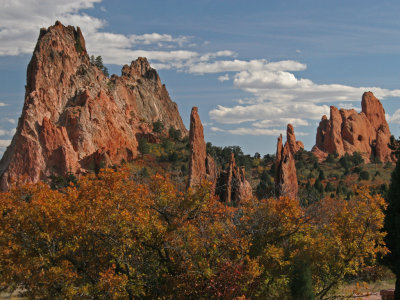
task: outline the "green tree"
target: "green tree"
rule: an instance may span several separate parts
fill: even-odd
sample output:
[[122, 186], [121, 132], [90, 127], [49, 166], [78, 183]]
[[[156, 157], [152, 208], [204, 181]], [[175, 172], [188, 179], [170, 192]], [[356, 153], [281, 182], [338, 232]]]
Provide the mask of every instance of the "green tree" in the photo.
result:
[[164, 128], [164, 125], [162, 121], [160, 120], [156, 120], [158, 121], [153, 122], [153, 132], [158, 133], [162, 132]]
[[312, 281], [312, 275], [310, 265], [310, 263], [303, 259], [296, 257], [293, 263], [292, 267], [292, 271], [290, 281], [290, 288], [293, 299], [302, 300], [314, 300], [314, 295]]
[[142, 158], [146, 153], [147, 155], [150, 151], [150, 146], [146, 139], [147, 138], [142, 138], [139, 140], [138, 151], [142, 154]]
[[175, 129], [175, 128], [171, 126], [169, 129], [168, 133], [170, 138], [175, 139], [173, 140], [179, 141], [181, 139], [181, 135], [182, 135], [180, 130], [179, 129]]
[[383, 263], [392, 270], [392, 272], [396, 275], [395, 294], [395, 299], [400, 299], [400, 229], [400, 160], [398, 160], [395, 168], [391, 176], [391, 180], [388, 192], [387, 193], [386, 201], [388, 205], [385, 215], [384, 229], [387, 233], [384, 239], [387, 247], [390, 251], [383, 259]]

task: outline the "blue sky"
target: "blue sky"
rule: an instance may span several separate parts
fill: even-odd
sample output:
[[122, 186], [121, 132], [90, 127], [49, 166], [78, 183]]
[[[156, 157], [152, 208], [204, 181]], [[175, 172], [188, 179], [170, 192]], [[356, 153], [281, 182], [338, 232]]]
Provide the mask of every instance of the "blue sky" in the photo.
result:
[[0, 15], [0, 155], [11, 139], [23, 105], [26, 71], [40, 28], [50, 26], [58, 19], [65, 25], [81, 26], [89, 54], [101, 55], [112, 73], [120, 74], [121, 66], [140, 56], [146, 56], [158, 71], [172, 98], [176, 102], [187, 128], [191, 106], [198, 106], [201, 119], [204, 123], [206, 140], [216, 145], [239, 145], [247, 153], [275, 153], [277, 135], [284, 131], [288, 122], [293, 123], [298, 139], [302, 140], [309, 151], [314, 144], [317, 125], [323, 114], [328, 114], [330, 105], [360, 109], [361, 94], [368, 89], [381, 99], [386, 111], [391, 131], [397, 138], [400, 134], [400, 24], [398, 16], [400, 5], [399, 1], [319, 1], [256, 1], [222, 0], [172, 1], [42, 0], [3, 0]]

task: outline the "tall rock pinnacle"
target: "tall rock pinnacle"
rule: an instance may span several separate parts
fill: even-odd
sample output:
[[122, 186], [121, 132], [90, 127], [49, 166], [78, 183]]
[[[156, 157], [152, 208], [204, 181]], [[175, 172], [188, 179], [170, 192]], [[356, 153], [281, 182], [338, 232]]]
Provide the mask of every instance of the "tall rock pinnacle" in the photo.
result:
[[294, 129], [292, 125], [288, 123], [287, 130], [287, 140], [284, 146], [282, 140], [282, 135], [278, 136], [276, 156], [275, 171], [275, 188], [279, 196], [286, 196], [294, 199], [298, 197], [298, 183], [297, 179], [294, 155], [299, 150], [304, 148], [303, 143], [295, 139]]
[[176, 105], [170, 98], [156, 71], [152, 69], [145, 58], [141, 58], [123, 67], [121, 77], [114, 75], [108, 78], [95, 65], [91, 64], [80, 29], [72, 26], [65, 27], [59, 21], [53, 26], [41, 30], [33, 55], [27, 70], [27, 81], [24, 106], [16, 132], [0, 163], [0, 188], [5, 191], [11, 183], [23, 179], [30, 182], [45, 180], [51, 175], [63, 175], [67, 172], [78, 173], [87, 171], [100, 160], [118, 165], [122, 159], [131, 161], [137, 154], [138, 138], [152, 133], [152, 121], [161, 120], [166, 128], [173, 127], [180, 130], [184, 136], [188, 133], [183, 124]]
[[213, 191], [214, 191], [217, 178], [216, 167], [213, 158], [206, 153], [206, 143], [205, 143], [203, 127], [199, 116], [197, 107], [193, 107], [191, 112], [190, 121], [189, 143], [190, 147], [189, 174], [188, 186], [193, 187], [201, 184], [203, 180], [208, 180], [211, 182]]

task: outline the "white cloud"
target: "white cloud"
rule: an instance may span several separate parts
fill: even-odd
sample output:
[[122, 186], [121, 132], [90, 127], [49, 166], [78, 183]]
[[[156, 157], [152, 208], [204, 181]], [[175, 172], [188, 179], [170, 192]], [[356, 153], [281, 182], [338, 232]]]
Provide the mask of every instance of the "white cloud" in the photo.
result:
[[38, 34], [40, 27], [46, 27], [52, 24], [58, 19], [63, 22], [73, 24], [79, 24], [81, 28], [92, 32], [104, 25], [104, 22], [96, 18], [91, 17], [83, 13], [79, 13], [80, 10], [90, 8], [102, 0], [71, 0], [67, 1], [61, 0], [3, 0], [1, 4], [0, 17], [1, 22], [0, 29], [0, 55], [10, 55], [27, 54], [32, 53]]
[[253, 123], [252, 126], [259, 128], [267, 128], [281, 126], [286, 126], [287, 124], [291, 124], [296, 127], [297, 126], [308, 126], [309, 124], [306, 120], [298, 118], [280, 118], [276, 120], [268, 119]]
[[16, 119], [6, 117], [1, 120], [12, 124], [16, 124], [17, 120], [16, 122]]
[[221, 82], [228, 81], [230, 79], [228, 74], [224, 74], [226, 75], [222, 75], [218, 77], [218, 80]]
[[0, 136], [13, 136], [15, 133], [16, 129], [8, 130], [0, 129]]
[[0, 107], [8, 106], [7, 105], [7, 104], [0, 102]]
[[102, 12], [107, 12], [106, 8], [103, 6], [101, 6], [100, 9]]
[[11, 140], [1, 140], [0, 138], [0, 158], [1, 158], [3, 154], [6, 149], [6, 148], [11, 142]]
[[397, 109], [392, 115], [386, 114], [386, 119], [388, 123], [396, 124], [400, 124], [400, 109]]
[[329, 106], [325, 105], [316, 105], [312, 103], [264, 103], [242, 106], [241, 104], [233, 107], [227, 107], [218, 105], [216, 109], [209, 111], [210, 118], [220, 123], [227, 124], [239, 124], [245, 122], [253, 122], [265, 120], [270, 120], [274, 122], [278, 121], [279, 123], [282, 118], [291, 120], [303, 117], [310, 119], [319, 120], [323, 114], [329, 114]]
[[150, 33], [152, 34], [134, 35], [130, 35], [129, 37], [130, 41], [134, 44], [145, 44], [143, 45], [157, 44], [161, 46], [164, 45], [161, 43], [175, 43], [181, 47], [185, 44], [190, 40], [190, 37], [184, 36], [174, 37], [168, 34]]
[[251, 70], [255, 71], [259, 70], [282, 71], [298, 71], [306, 69], [306, 65], [295, 61], [287, 60], [286, 61], [270, 62], [264, 59], [251, 60], [247, 61], [235, 59], [233, 60], [224, 60], [212, 62], [206, 62], [196, 63], [188, 66], [188, 72], [201, 74], [208, 73], [237, 72], [245, 70]]
[[[286, 130], [287, 129], [279, 129], [247, 128], [243, 127], [232, 129], [223, 129], [216, 127], [212, 127], [211, 130], [215, 132], [224, 132], [229, 133], [235, 135], [253, 135], [258, 136], [262, 135], [271, 136], [278, 136], [281, 134], [285, 134]], [[296, 132], [296, 136], [303, 136], [307, 135], [307, 133], [301, 132]]]

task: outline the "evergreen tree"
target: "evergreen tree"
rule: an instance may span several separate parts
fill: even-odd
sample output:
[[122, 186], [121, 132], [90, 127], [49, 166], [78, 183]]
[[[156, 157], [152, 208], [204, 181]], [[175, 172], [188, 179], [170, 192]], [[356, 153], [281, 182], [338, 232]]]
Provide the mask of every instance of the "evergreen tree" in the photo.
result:
[[142, 155], [142, 158], [146, 153], [147, 155], [150, 151], [150, 146], [146, 139], [145, 138], [141, 138], [139, 141], [138, 150]]
[[292, 267], [292, 272], [290, 280], [290, 284], [291, 294], [293, 299], [300, 300], [314, 300], [314, 294], [312, 284], [312, 276], [311, 272], [310, 263], [304, 260], [305, 259], [295, 258]]
[[387, 247], [390, 251], [383, 259], [383, 263], [392, 270], [392, 272], [396, 275], [395, 294], [395, 299], [400, 300], [400, 224], [399, 219], [400, 221], [400, 160], [398, 160], [395, 168], [393, 172], [391, 177], [391, 181], [387, 195], [386, 199], [388, 206], [385, 212], [385, 220], [384, 229], [387, 233], [385, 238], [385, 242]]

